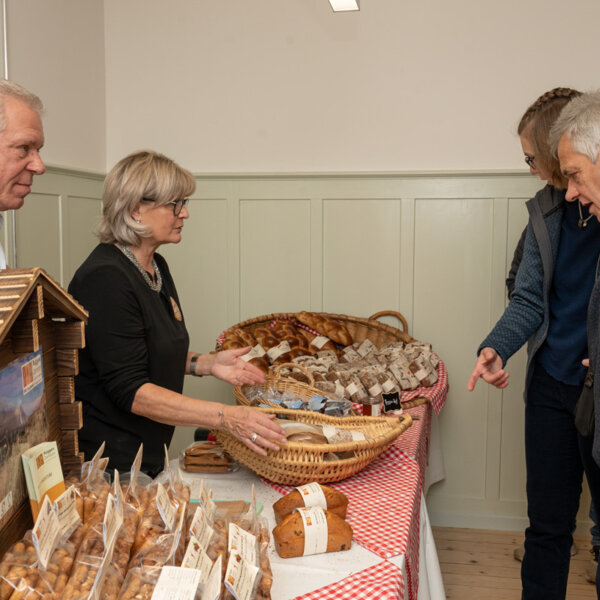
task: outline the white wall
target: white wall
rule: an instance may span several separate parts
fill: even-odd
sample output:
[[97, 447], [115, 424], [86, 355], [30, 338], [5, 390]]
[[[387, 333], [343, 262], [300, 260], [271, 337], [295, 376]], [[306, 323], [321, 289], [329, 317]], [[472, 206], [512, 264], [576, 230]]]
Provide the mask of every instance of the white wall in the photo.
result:
[[590, 89], [599, 85], [598, 72], [600, 4], [597, 0], [508, 0], [494, 3], [475, 0], [362, 0], [359, 13], [334, 14], [326, 0], [105, 0], [108, 165], [140, 146], [159, 149], [195, 172], [360, 171], [511, 169], [524, 167], [514, 131], [519, 118], [530, 102], [547, 89], [560, 85]]
[[40, 96], [45, 104], [45, 112], [43, 120], [46, 142], [42, 155], [45, 163], [95, 171], [105, 172], [106, 158], [104, 39], [104, 20], [103, 3], [99, 0], [6, 0], [8, 55], [8, 76]]

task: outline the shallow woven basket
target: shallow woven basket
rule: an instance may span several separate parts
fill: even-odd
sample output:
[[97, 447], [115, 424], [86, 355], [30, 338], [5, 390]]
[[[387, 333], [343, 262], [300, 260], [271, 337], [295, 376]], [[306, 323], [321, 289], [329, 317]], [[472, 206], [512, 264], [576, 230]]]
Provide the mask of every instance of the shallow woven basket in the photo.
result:
[[[260, 475], [273, 482], [285, 485], [295, 486], [315, 481], [322, 484], [343, 480], [355, 474], [364, 468], [378, 456], [400, 435], [412, 424], [412, 418], [407, 413], [397, 417], [333, 417], [314, 412], [271, 408], [256, 408], [263, 412], [310, 424], [325, 424], [334, 425], [341, 429], [361, 431], [369, 436], [368, 440], [333, 444], [313, 444], [294, 442], [289, 442], [277, 452], [268, 449], [266, 457], [257, 454], [231, 435], [223, 431], [214, 431], [218, 440], [235, 460], [245, 465]], [[333, 453], [349, 453], [353, 453], [351, 457], [334, 460], [326, 460], [326, 455]]]
[[[367, 319], [340, 314], [324, 313], [315, 313], [339, 322], [344, 325], [351, 335], [354, 342], [361, 342], [368, 338], [372, 342], [378, 347], [387, 342], [410, 342], [415, 341], [408, 333], [408, 328], [406, 320], [400, 312], [384, 310], [376, 313]], [[274, 320], [280, 318], [295, 318], [295, 313], [275, 313], [257, 317], [238, 323], [230, 328], [240, 328], [252, 333], [255, 328], [261, 326], [266, 326]], [[397, 318], [402, 325], [402, 330], [377, 321], [377, 319], [384, 316], [392, 316]], [[217, 350], [221, 349], [217, 343]]]

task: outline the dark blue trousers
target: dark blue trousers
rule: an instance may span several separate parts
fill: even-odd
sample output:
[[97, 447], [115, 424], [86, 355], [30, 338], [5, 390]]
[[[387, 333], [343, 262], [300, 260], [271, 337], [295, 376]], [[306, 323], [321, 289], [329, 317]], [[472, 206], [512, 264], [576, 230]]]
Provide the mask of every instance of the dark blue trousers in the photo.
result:
[[[525, 439], [529, 527], [525, 531], [525, 552], [521, 571], [523, 600], [565, 600], [573, 530], [574, 532], [582, 485], [584, 469], [595, 506], [600, 506], [600, 469], [592, 458], [592, 437], [585, 438], [578, 434], [574, 424], [574, 412], [576, 403], [581, 392], [581, 387], [564, 384], [551, 377], [539, 364], [535, 364], [532, 380], [528, 392], [525, 410]], [[600, 590], [598, 575], [595, 589]]]

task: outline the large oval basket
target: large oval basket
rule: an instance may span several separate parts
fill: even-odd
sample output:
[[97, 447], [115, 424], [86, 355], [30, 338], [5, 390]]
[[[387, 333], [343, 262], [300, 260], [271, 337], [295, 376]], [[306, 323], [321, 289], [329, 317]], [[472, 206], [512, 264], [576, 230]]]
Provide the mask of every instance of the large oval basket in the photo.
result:
[[[338, 481], [350, 477], [364, 468], [378, 456], [400, 435], [412, 424], [412, 418], [407, 413], [397, 417], [333, 417], [314, 412], [271, 408], [257, 408], [268, 414], [310, 424], [333, 425], [342, 429], [360, 431], [369, 436], [367, 440], [333, 444], [313, 444], [289, 442], [278, 452], [268, 450], [266, 458], [252, 451], [240, 441], [224, 431], [214, 431], [217, 439], [234, 459], [273, 482], [285, 485], [295, 486], [315, 481], [322, 484]], [[343, 454], [345, 458], [329, 460], [331, 453]]]

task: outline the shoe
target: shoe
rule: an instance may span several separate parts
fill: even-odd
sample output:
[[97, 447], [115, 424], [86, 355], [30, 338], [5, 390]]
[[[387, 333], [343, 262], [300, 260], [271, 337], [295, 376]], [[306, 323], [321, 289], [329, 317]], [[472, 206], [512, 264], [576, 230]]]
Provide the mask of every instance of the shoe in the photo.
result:
[[586, 580], [590, 583], [595, 584], [596, 580], [596, 573], [598, 566], [598, 559], [600, 552], [600, 546], [593, 546], [590, 550], [592, 557], [586, 569], [586, 574], [585, 572]]
[[[522, 562], [523, 558], [525, 552], [524, 545], [515, 548], [513, 552], [513, 556], [516, 561]], [[571, 556], [576, 555], [578, 551], [577, 546], [573, 542], [570, 552]], [[596, 555], [596, 562], [597, 560], [598, 552], [600, 552], [600, 546], [593, 547], [598, 549]], [[594, 583], [595, 581], [595, 570], [594, 572]], [[592, 550], [589, 552], [593, 552], [593, 548]], [[597, 566], [597, 561], [596, 564]]]

